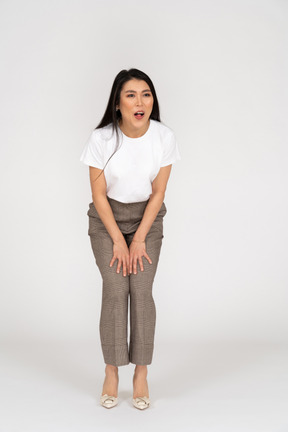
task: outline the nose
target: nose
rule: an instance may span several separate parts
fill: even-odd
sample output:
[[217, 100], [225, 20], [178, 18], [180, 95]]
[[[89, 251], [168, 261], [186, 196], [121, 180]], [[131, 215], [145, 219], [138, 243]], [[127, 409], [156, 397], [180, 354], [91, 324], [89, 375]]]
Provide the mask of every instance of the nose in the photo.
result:
[[136, 98], [136, 105], [139, 106], [137, 105], [142, 105], [142, 96], [138, 94]]

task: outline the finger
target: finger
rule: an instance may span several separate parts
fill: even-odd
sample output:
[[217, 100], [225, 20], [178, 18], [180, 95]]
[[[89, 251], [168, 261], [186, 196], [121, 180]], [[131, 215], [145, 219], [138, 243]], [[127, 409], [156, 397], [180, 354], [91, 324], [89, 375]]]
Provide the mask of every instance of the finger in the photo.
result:
[[133, 260], [132, 255], [129, 260], [129, 269], [130, 275], [132, 272], [132, 268]]
[[110, 267], [112, 267], [116, 259], [116, 258], [114, 255], [112, 259], [110, 262]]
[[123, 276], [126, 276], [126, 262], [127, 261], [123, 260], [122, 268], [123, 272]]
[[135, 274], [137, 274], [137, 257], [136, 257], [133, 262], [134, 275]]
[[118, 260], [117, 271], [116, 269], [117, 273], [120, 273], [121, 265], [121, 260], [119, 257]]
[[142, 271], [144, 271], [143, 260], [142, 262], [142, 257], [139, 257], [139, 263], [141, 272]]
[[127, 263], [126, 261], [127, 268], [127, 272], [129, 276], [130, 273], [130, 265], [129, 256], [127, 256]]
[[152, 263], [152, 261], [146, 252], [145, 251], [143, 255], [146, 257], [146, 258], [151, 265]]

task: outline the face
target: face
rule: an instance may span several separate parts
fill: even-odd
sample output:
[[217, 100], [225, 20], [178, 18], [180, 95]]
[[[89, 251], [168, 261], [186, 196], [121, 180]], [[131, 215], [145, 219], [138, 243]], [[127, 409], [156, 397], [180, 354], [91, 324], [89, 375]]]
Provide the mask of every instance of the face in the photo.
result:
[[[131, 130], [139, 129], [138, 130], [144, 129], [146, 127], [153, 108], [153, 96], [151, 91], [147, 83], [143, 80], [131, 79], [124, 84], [121, 91], [120, 96], [120, 103], [116, 107], [116, 109], [120, 109], [122, 120], [120, 120], [120, 124]], [[142, 112], [138, 114], [134, 115], [138, 112]]]

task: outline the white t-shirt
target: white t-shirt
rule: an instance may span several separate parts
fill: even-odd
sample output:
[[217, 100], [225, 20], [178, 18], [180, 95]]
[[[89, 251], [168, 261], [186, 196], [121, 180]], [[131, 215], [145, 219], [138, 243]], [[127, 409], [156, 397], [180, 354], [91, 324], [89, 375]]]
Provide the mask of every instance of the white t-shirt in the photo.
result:
[[[106, 194], [111, 198], [124, 203], [138, 202], [148, 200], [152, 191], [152, 183], [159, 171], [161, 167], [171, 164], [181, 159], [177, 142], [173, 131], [163, 123], [150, 119], [149, 127], [145, 134], [137, 138], [132, 138], [125, 135], [119, 127], [119, 145], [118, 149], [111, 158], [104, 169], [104, 173], [107, 186]], [[116, 148], [116, 136], [115, 131], [112, 136], [112, 122], [108, 125], [98, 129], [94, 129], [85, 145], [80, 158], [80, 161], [90, 166], [103, 169], [107, 161]]]

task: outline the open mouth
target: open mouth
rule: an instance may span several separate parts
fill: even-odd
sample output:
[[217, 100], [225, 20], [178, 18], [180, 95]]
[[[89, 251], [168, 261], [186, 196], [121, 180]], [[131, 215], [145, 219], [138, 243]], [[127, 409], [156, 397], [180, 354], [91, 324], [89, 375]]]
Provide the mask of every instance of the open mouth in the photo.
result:
[[135, 113], [134, 112], [134, 116], [138, 119], [139, 119], [143, 118], [144, 114], [144, 112], [143, 111], [139, 111]]

